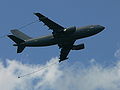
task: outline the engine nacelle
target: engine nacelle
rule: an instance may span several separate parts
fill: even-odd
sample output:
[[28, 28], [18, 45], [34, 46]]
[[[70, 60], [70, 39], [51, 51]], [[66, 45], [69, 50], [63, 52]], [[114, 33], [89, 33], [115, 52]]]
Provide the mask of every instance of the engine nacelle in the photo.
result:
[[76, 27], [74, 26], [75, 27], [71, 27], [64, 29], [64, 33], [69, 34], [71, 34], [75, 32], [76, 31]]
[[78, 45], [73, 45], [72, 51], [73, 50], [80, 50], [85, 48], [84, 44], [80, 44]]

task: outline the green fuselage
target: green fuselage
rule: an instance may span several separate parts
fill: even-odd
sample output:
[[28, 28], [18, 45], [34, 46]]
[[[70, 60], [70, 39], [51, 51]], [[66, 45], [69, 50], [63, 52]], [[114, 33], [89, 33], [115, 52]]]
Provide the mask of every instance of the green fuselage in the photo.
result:
[[70, 34], [64, 33], [66, 34], [62, 34], [59, 38], [54, 38], [54, 36], [52, 35], [45, 36], [37, 38], [30, 39], [25, 41], [23, 44], [26, 46], [31, 47], [35, 47], [46, 46], [55, 45], [59, 43], [66, 42], [70, 40], [75, 40], [91, 36], [96, 34], [100, 32], [104, 29], [104, 27], [99, 25], [92, 25], [88, 26], [82, 27], [76, 29], [76, 31]]

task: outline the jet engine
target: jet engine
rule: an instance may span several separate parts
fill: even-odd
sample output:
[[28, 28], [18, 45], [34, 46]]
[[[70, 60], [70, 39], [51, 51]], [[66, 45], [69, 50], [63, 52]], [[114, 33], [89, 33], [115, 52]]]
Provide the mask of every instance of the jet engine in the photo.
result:
[[73, 50], [80, 50], [85, 48], [84, 45], [85, 44], [81, 44], [77, 45], [73, 45], [72, 51]]
[[76, 31], [76, 27], [74, 26], [72, 27], [71, 27], [64, 29], [64, 33], [69, 34], [71, 34], [75, 32]]

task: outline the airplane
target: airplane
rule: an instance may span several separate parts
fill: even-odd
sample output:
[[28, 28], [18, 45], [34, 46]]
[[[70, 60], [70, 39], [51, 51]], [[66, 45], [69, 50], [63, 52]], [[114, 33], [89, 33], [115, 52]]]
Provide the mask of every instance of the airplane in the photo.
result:
[[93, 25], [85, 26], [77, 28], [75, 26], [66, 28], [56, 23], [40, 13], [33, 13], [38, 17], [39, 21], [41, 21], [47, 26], [48, 26], [49, 29], [53, 31], [51, 35], [44, 36], [36, 38], [33, 38], [28, 36], [22, 32], [17, 29], [11, 30], [12, 35], [8, 35], [8, 37], [14, 41], [16, 43], [12, 45], [18, 47], [17, 49], [17, 53], [21, 53], [24, 49], [26, 47], [41, 47], [54, 45], [58, 45], [61, 50], [60, 53], [59, 62], [63, 61], [67, 59], [68, 59], [68, 55], [71, 50], [80, 50], [85, 48], [84, 43], [78, 45], [74, 45], [75, 41], [79, 39], [85, 38], [96, 34], [104, 30], [105, 28], [104, 26], [98, 25]]

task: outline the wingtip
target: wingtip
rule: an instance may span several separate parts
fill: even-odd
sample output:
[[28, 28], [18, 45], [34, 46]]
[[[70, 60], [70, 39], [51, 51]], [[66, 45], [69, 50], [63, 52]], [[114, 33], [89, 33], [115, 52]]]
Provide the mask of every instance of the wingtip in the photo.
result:
[[62, 59], [58, 58], [60, 59], [59, 62], [59, 63], [68, 59], [69, 58]]
[[36, 12], [32, 13], [37, 16], [41, 14], [37, 12]]
[[11, 35], [7, 35], [8, 38], [9, 36], [9, 38], [13, 36]]
[[36, 12], [37, 13], [32, 13], [35, 15], [40, 18], [42, 17], [46, 17], [40, 13]]
[[34, 12], [33, 14], [36, 15], [38, 13]]
[[7, 35], [8, 38], [10, 35]]

